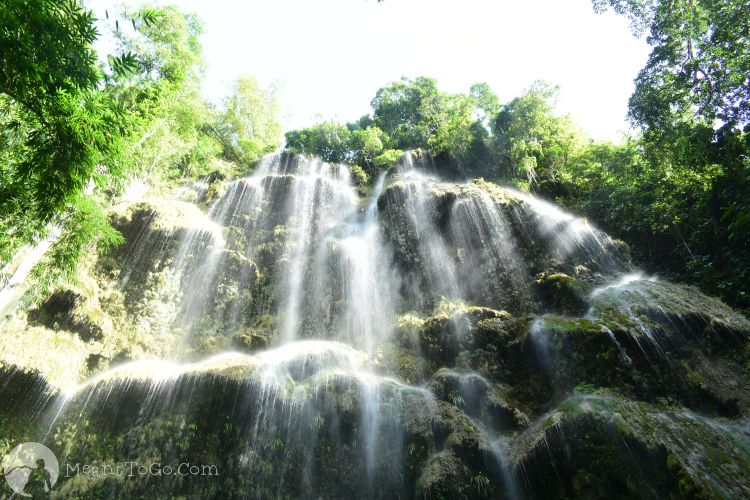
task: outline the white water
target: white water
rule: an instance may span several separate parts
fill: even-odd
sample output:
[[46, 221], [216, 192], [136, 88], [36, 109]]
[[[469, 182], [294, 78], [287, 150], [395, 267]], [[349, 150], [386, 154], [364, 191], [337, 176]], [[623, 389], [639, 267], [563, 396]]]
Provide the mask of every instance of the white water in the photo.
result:
[[[170, 284], [178, 291], [163, 300], [175, 301], [175, 316], [168, 320], [186, 332], [186, 345], [207, 319], [222, 320], [215, 330], [222, 333], [238, 332], [262, 313], [278, 317], [271, 349], [249, 354], [226, 352], [192, 364], [161, 360], [137, 360], [112, 368], [84, 382], [66, 387], [67, 398], [52, 422], [74, 406], [77, 411], [115, 401], [145, 387], [141, 410], [144, 418], [177, 403], [186, 379], [196, 386], [218, 377], [241, 382], [247, 389], [241, 402], [254, 410], [246, 425], [259, 435], [281, 426], [292, 437], [295, 424], [320, 418], [320, 402], [337, 382], [355, 394], [368, 479], [373, 481], [382, 448], [404, 439], [399, 426], [405, 417], [404, 399], [416, 398], [424, 409], [436, 404], [429, 389], [405, 385], [391, 375], [375, 374], [378, 353], [391, 337], [396, 315], [413, 309], [428, 316], [441, 299], [523, 312], [532, 306], [524, 296], [534, 271], [523, 250], [527, 238], [550, 255], [549, 260], [572, 266], [580, 262], [601, 263], [605, 274], [611, 268], [623, 270], [611, 240], [589, 224], [527, 194], [509, 190], [499, 190], [523, 202], [507, 208], [499, 198], [470, 183], [459, 186], [460, 194], [452, 199], [457, 188], [421, 171], [407, 154], [392, 179], [381, 173], [366, 201], [360, 200], [347, 167], [278, 153], [265, 157], [252, 176], [230, 182], [204, 215], [192, 217], [171, 233], [157, 226], [153, 213], [132, 239], [120, 285], [124, 288], [142, 279], [144, 260], [170, 269]], [[504, 435], [488, 432], [510, 496], [517, 496], [506, 456]], [[256, 306], [253, 286], [257, 277], [252, 261], [262, 265], [268, 281], [277, 285], [274, 296]], [[383, 211], [400, 202], [393, 210], [400, 215], [406, 241], [394, 243], [387, 238]], [[550, 355], [541, 319], [532, 325], [531, 337], [541, 343], [543, 355]], [[190, 188], [200, 200], [209, 189], [203, 181]], [[613, 285], [628, 285], [638, 277]], [[247, 264], [237, 272], [237, 261]]]

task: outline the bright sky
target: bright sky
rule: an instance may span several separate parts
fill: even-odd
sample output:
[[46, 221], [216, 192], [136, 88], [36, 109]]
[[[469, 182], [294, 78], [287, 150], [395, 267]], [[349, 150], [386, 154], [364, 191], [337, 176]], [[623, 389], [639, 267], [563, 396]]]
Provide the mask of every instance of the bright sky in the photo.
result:
[[[645, 40], [632, 37], [625, 19], [612, 13], [594, 14], [590, 0], [385, 0], [382, 4], [372, 0], [159, 0], [157, 4], [176, 4], [183, 10], [197, 13], [204, 22], [203, 48], [208, 67], [204, 91], [209, 100], [219, 102], [239, 74], [255, 74], [261, 83], [281, 82], [283, 88], [284, 124], [289, 129], [310, 125], [323, 118], [351, 121], [369, 112], [369, 103], [378, 88], [401, 77], [433, 76], [442, 89], [451, 92], [467, 92], [472, 83], [486, 81], [504, 102], [511, 99], [539, 78], [561, 86], [560, 111], [568, 113], [595, 138], [617, 139], [627, 127], [626, 110], [636, 74], [645, 64], [649, 49]], [[98, 17], [104, 17], [104, 9], [120, 3], [113, 0], [88, 0]]]

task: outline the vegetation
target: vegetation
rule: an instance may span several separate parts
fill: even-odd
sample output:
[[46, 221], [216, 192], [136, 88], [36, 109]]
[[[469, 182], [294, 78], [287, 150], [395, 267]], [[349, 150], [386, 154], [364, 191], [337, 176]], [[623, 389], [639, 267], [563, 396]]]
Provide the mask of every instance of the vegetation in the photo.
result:
[[[69, 221], [84, 226], [99, 226], [103, 213], [85, 200], [84, 191], [90, 181], [101, 187], [108, 184], [110, 178], [120, 176], [126, 167], [123, 138], [128, 132], [128, 112], [101, 84], [107, 82], [91, 46], [97, 35], [92, 14], [74, 1], [57, 2], [42, 0], [28, 2], [12, 0], [4, 3], [0, 19], [0, 62], [2, 69], [0, 80], [0, 210], [0, 262], [7, 262], [18, 248], [45, 235], [53, 225]], [[112, 242], [111, 232], [83, 231], [93, 238], [85, 244]], [[113, 65], [116, 74], [125, 71], [127, 65]], [[74, 253], [73, 249], [58, 249], [56, 255]], [[131, 59], [116, 59], [128, 63]]]
[[[220, 105], [209, 104], [200, 93], [203, 70], [199, 19], [172, 7], [145, 7], [96, 19], [76, 0], [6, 0], [0, 20], [0, 271], [12, 271], [21, 249], [49, 236], [54, 243], [33, 274], [37, 303], [2, 317], [0, 359], [0, 456], [20, 442], [45, 441], [69, 471], [54, 487], [61, 498], [157, 497], [275, 497], [561, 498], [622, 496], [740, 498], [750, 490], [750, 333], [750, 321], [727, 305], [683, 284], [640, 278], [602, 287], [628, 269], [618, 253], [626, 244], [603, 245], [600, 235], [517, 192], [489, 182], [503, 182], [554, 199], [630, 243], [635, 257], [645, 267], [703, 287], [748, 313], [748, 194], [747, 30], [750, 13], [734, 0], [715, 4], [698, 0], [594, 0], [596, 10], [612, 9], [630, 18], [636, 34], [648, 33], [655, 52], [638, 78], [629, 116], [641, 130], [618, 144], [591, 141], [568, 117], [555, 113], [556, 87], [540, 81], [509, 102], [501, 102], [486, 83], [473, 84], [466, 93], [448, 94], [431, 78], [400, 79], [376, 91], [369, 114], [350, 124], [327, 122], [287, 133], [287, 149], [349, 164], [350, 185], [340, 182], [346, 169], [323, 168], [315, 161], [280, 153], [274, 166], [243, 183], [224, 178], [244, 175], [263, 154], [280, 147], [279, 90], [242, 75]], [[405, 159], [424, 162], [442, 176], [471, 182], [430, 182], [422, 190], [394, 174], [376, 200], [368, 187]], [[130, 180], [143, 180], [155, 194], [133, 202], [119, 197]], [[95, 54], [96, 25], [105, 27], [117, 42], [114, 54]], [[137, 478], [112, 473], [122, 461], [139, 467]], [[200, 468], [202, 477], [184, 477], [176, 465]], [[11, 496], [10, 484], [0, 476], [0, 496]], [[105, 253], [94, 249], [128, 241]]]
[[485, 86], [486, 95], [471, 96], [460, 94], [447, 94], [440, 91], [434, 78], [420, 77], [413, 80], [404, 78], [378, 90], [371, 103], [373, 113], [346, 125], [328, 122], [305, 129], [288, 132], [286, 136], [288, 149], [295, 152], [316, 154], [328, 161], [358, 164], [368, 170], [393, 165], [403, 150], [422, 149], [431, 151], [434, 155], [450, 155], [457, 163], [460, 170], [465, 165], [482, 165], [488, 169], [493, 165], [483, 142], [488, 136], [479, 114], [486, 100], [497, 99]]
[[125, 180], [137, 176], [153, 185], [172, 180], [188, 180], [217, 170], [228, 171], [246, 168], [264, 152], [279, 146], [280, 130], [275, 90], [261, 89], [251, 77], [240, 78], [222, 110], [213, 108], [200, 94], [202, 67], [199, 20], [172, 7], [145, 7], [103, 20], [112, 30], [118, 49], [107, 57], [107, 64], [102, 66], [92, 45], [100, 35], [94, 15], [76, 0], [8, 0], [0, 13], [0, 142], [0, 268], [4, 274], [19, 250], [61, 230], [44, 262], [33, 271], [39, 297], [60, 282], [73, 280], [79, 262], [94, 246], [106, 247], [122, 239], [110, 226], [103, 209], [121, 192]]
[[467, 94], [446, 95], [431, 78], [402, 79], [378, 90], [371, 103], [372, 113], [346, 125], [331, 122], [287, 133], [287, 147], [293, 151], [317, 154], [330, 161], [355, 163], [369, 170], [395, 165], [396, 151], [418, 148], [431, 152], [442, 173], [460, 177], [484, 177], [494, 181], [515, 184], [552, 199], [589, 218], [610, 233], [628, 242], [638, 263], [653, 272], [698, 285], [750, 314], [750, 203], [746, 194], [750, 191], [750, 109], [747, 76], [750, 72], [750, 15], [745, 2], [626, 0], [593, 0], [596, 11], [612, 8], [630, 19], [636, 36], [648, 32], [653, 51], [645, 68], [638, 74], [628, 116], [640, 132], [618, 144], [591, 141], [568, 117], [555, 114], [556, 87], [538, 81], [519, 97], [502, 104], [486, 83], [474, 84]]
[[636, 78], [636, 89], [630, 101], [630, 119], [643, 130], [642, 137], [619, 146], [591, 145], [584, 158], [577, 162], [560, 194], [561, 200], [591, 216], [607, 229], [632, 243], [640, 260], [653, 269], [701, 286], [710, 293], [719, 294], [729, 303], [750, 313], [750, 269], [747, 258], [750, 247], [750, 131], [750, 97], [747, 76], [750, 71], [750, 13], [745, 2], [734, 0], [722, 2], [682, 0], [674, 2], [647, 0], [594, 0], [595, 9], [610, 8], [629, 17], [636, 34], [648, 33], [648, 42], [653, 48], [647, 64]]
[[[629, 18], [636, 36], [646, 35], [654, 50], [638, 76], [628, 115], [640, 131], [620, 144], [590, 141], [569, 117], [555, 114], [556, 87], [539, 81], [510, 102], [501, 103], [486, 83], [478, 83], [462, 94], [444, 93], [432, 78], [401, 79], [378, 90], [371, 102], [372, 112], [349, 124], [329, 122], [286, 133], [287, 149], [363, 167], [362, 179], [377, 179], [374, 171], [394, 165], [405, 149], [429, 151], [444, 174], [456, 177], [480, 177], [521, 186], [564, 204], [631, 244], [636, 260], [647, 269], [695, 284], [750, 312], [750, 273], [746, 257], [750, 240], [749, 162], [750, 112], [747, 78], [750, 69], [749, 14], [743, 1], [592, 0], [595, 11], [612, 10]], [[114, 15], [106, 21], [119, 45], [102, 65], [92, 45], [99, 35], [93, 14], [76, 1], [10, 0], [0, 14], [0, 160], [0, 263], [8, 264], [22, 247], [46, 237], [56, 226], [71, 234], [55, 241], [47, 265], [34, 273], [48, 288], [61, 278], [67, 279], [91, 246], [117, 243], [119, 235], [109, 227], [103, 210], [133, 175], [153, 183], [181, 182], [217, 171], [225, 174], [247, 168], [263, 154], [279, 146], [278, 88], [261, 88], [252, 76], [242, 76], [219, 108], [208, 104], [201, 95], [202, 63], [199, 20], [172, 7], [147, 7]]]

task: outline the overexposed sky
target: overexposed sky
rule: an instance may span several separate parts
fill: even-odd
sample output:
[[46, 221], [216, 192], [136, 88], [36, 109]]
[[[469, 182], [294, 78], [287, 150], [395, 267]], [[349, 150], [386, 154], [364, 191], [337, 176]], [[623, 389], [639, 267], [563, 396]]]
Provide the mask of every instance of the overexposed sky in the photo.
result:
[[[369, 112], [369, 103], [378, 88], [403, 76], [412, 77], [424, 75], [436, 78], [441, 88], [450, 92], [467, 92], [471, 83], [486, 81], [504, 102], [512, 98], [539, 78], [561, 86], [560, 111], [569, 114], [596, 139], [617, 139], [626, 128], [627, 101], [633, 89], [633, 80], [646, 61], [649, 50], [645, 40], [632, 37], [625, 19], [612, 13], [597, 16], [588, 0], [387, 0], [381, 3], [372, 0], [161, 0], [149, 3], [178, 5], [182, 10], [197, 13], [204, 23], [203, 47], [208, 69], [203, 91], [211, 101], [220, 102], [237, 76], [247, 73], [256, 75], [261, 83], [281, 82], [285, 129], [310, 125], [322, 118], [351, 121]], [[101, 17], [120, 1], [90, 0], [86, 3]]]

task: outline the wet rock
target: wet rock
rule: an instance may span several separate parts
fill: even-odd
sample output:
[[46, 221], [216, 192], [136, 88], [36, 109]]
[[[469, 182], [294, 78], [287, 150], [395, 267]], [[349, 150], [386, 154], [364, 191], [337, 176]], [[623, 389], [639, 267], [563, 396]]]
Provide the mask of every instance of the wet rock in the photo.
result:
[[581, 315], [585, 314], [589, 307], [587, 296], [590, 290], [580, 281], [563, 273], [540, 273], [535, 280], [535, 285], [544, 305], [544, 309], [551, 312], [574, 315]]
[[510, 314], [504, 311], [498, 311], [482, 307], [458, 307], [451, 311], [439, 313], [424, 320], [419, 329], [420, 346], [425, 355], [438, 362], [448, 366], [452, 365], [461, 352], [492, 344], [495, 348], [501, 348], [504, 343], [511, 341], [514, 334], [506, 326], [511, 318]]
[[497, 188], [491, 193], [475, 185], [428, 182], [421, 180], [400, 180], [390, 185], [378, 199], [379, 221], [384, 236], [393, 249], [393, 259], [404, 277], [403, 293], [411, 305], [420, 310], [429, 310], [439, 302], [440, 296], [465, 298], [472, 303], [517, 313], [530, 307], [526, 273], [523, 262], [515, 248], [515, 237], [501, 207], [514, 199]]
[[217, 266], [219, 270], [216, 279], [215, 294], [211, 311], [216, 319], [224, 317], [226, 321], [231, 321], [233, 316], [237, 320], [249, 317], [254, 299], [253, 293], [259, 277], [258, 269], [254, 262], [238, 252], [228, 250], [221, 253]]
[[477, 492], [471, 489], [472, 470], [452, 452], [444, 451], [431, 458], [425, 469], [422, 473], [417, 484], [417, 492], [420, 497], [427, 499], [438, 499], [447, 498], [468, 499], [474, 497]]
[[[593, 314], [601, 318], [617, 335], [618, 331], [627, 333], [618, 335], [624, 347], [639, 347], [640, 351], [629, 348], [628, 352], [634, 362], [653, 367], [660, 372], [661, 380], [653, 380], [650, 392], [658, 391], [659, 386], [679, 386], [693, 408], [699, 408], [702, 401], [705, 410], [727, 416], [750, 413], [750, 385], [747, 381], [750, 373], [750, 321], [718, 300], [704, 295], [690, 287], [652, 280], [637, 276], [627, 276], [619, 281], [594, 291], [592, 299]], [[666, 382], [673, 377], [681, 381]]]
[[534, 497], [556, 497], [595, 498], [611, 495], [613, 491], [625, 497], [652, 498], [678, 497], [683, 498], [745, 497], [750, 492], [750, 484], [746, 475], [739, 471], [750, 468], [750, 435], [745, 427], [724, 424], [687, 412], [664, 412], [646, 404], [602, 396], [579, 396], [567, 400], [521, 437], [514, 446], [515, 471], [527, 494]]
[[[162, 463], [209, 460], [225, 475], [232, 475], [232, 484], [222, 485], [222, 495], [236, 496], [248, 488], [268, 489], [289, 497], [310, 494], [339, 498], [354, 495], [363, 477], [373, 477], [383, 498], [414, 490], [421, 477], [426, 488], [436, 492], [433, 480], [470, 493], [477, 470], [486, 470], [488, 491], [496, 487], [491, 447], [476, 426], [453, 406], [433, 399], [427, 391], [401, 385], [385, 379], [379, 381], [341, 370], [327, 371], [328, 366], [343, 366], [325, 358], [339, 350], [335, 349], [314, 360], [302, 350], [300, 358], [266, 366], [267, 355], [218, 357], [210, 363], [186, 367], [185, 373], [164, 379], [160, 372], [176, 368], [156, 362], [126, 366], [82, 390], [68, 400], [57, 421], [58, 436], [65, 436], [64, 456], [94, 463], [108, 463], [120, 455], [145, 462], [156, 452]], [[89, 482], [81, 476], [65, 480], [60, 491], [67, 495], [110, 494], [174, 495], [189, 491], [209, 495], [216, 482], [182, 484], [165, 477], [165, 482]], [[435, 455], [450, 454], [454, 465], [469, 475], [451, 477], [450, 469], [430, 470], [427, 464]], [[286, 473], [294, 473], [303, 483], [286, 481]], [[82, 411], [86, 423], [80, 428], [76, 423]], [[310, 453], [321, 460], [308, 461]]]
[[233, 344], [237, 347], [249, 351], [253, 351], [269, 347], [275, 337], [275, 318], [268, 316], [261, 316], [253, 325], [240, 328], [233, 336]]
[[750, 320], [732, 309], [719, 300], [702, 294], [695, 288], [647, 278], [638, 274], [625, 276], [620, 280], [595, 290], [592, 299], [592, 305], [596, 315], [617, 319], [617, 312], [630, 318], [638, 318], [656, 323], [666, 329], [682, 334], [689, 333], [699, 335], [709, 348], [714, 340], [717, 347], [729, 347], [746, 341], [750, 335]]
[[474, 419], [484, 423], [487, 428], [496, 432], [500, 432], [523, 428], [529, 424], [529, 418], [522, 411], [509, 405], [498, 388], [493, 386], [489, 381], [477, 373], [469, 372], [462, 373], [449, 369], [443, 368], [436, 373], [430, 381], [428, 386], [437, 397], [453, 405]]
[[[672, 399], [690, 407], [710, 414], [733, 417], [746, 412], [748, 407], [748, 389], [743, 362], [707, 358], [700, 350], [666, 351], [660, 347], [665, 344], [647, 336], [634, 324], [624, 330], [621, 325], [603, 323], [589, 319], [546, 316], [535, 321], [528, 339], [528, 350], [540, 371], [559, 397], [569, 394], [578, 384], [585, 383], [600, 387], [608, 387], [641, 400], [653, 402], [660, 398]], [[654, 335], [665, 336], [660, 329]]]
[[110, 220], [113, 226], [121, 232], [128, 243], [134, 242], [143, 231], [159, 232], [169, 234], [188, 229], [198, 221], [204, 220], [205, 216], [197, 206], [191, 203], [173, 200], [166, 200], [153, 198], [138, 201], [134, 203], [119, 205], [112, 208], [110, 212]]
[[395, 345], [389, 344], [382, 347], [378, 352], [376, 368], [378, 372], [384, 375], [395, 374], [405, 383], [413, 385], [419, 385], [425, 382], [429, 379], [431, 372], [430, 364], [426, 359], [413, 349], [401, 347]]
[[54, 404], [58, 389], [49, 384], [41, 372], [30, 368], [25, 368], [6, 363], [0, 361], [0, 428], [3, 436], [0, 440], [0, 452], [4, 455], [12, 449], [16, 444], [26, 441], [31, 441], [37, 438], [37, 433], [41, 431], [39, 417]]

